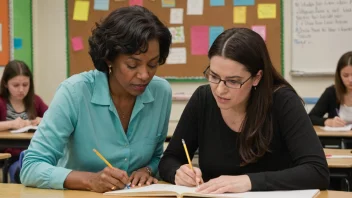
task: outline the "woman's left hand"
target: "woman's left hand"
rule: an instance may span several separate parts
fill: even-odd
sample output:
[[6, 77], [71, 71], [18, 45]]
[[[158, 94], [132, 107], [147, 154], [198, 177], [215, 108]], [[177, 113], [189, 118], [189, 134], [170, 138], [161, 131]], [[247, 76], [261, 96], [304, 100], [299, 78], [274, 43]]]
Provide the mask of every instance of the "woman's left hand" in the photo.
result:
[[246, 175], [241, 175], [239, 176], [221, 176], [217, 178], [212, 179], [205, 183], [199, 186], [199, 187], [196, 191], [200, 193], [207, 193], [220, 194], [228, 192], [235, 193], [250, 191], [252, 187], [251, 188], [251, 183], [250, 178]]
[[35, 118], [37, 119], [31, 120], [31, 125], [35, 126], [39, 125], [40, 122], [42, 118], [38, 117]]
[[138, 169], [138, 170], [133, 172], [129, 179], [131, 183], [131, 187], [147, 185], [154, 184], [158, 183], [158, 180], [152, 176], [150, 174], [147, 169], [147, 167], [143, 167], [145, 168]]

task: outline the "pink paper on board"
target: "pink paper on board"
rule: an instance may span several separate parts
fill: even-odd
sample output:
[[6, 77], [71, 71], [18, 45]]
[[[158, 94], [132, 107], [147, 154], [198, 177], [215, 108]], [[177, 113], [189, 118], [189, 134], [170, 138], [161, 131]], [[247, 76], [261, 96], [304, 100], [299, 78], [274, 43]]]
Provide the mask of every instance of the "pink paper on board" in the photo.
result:
[[78, 51], [83, 49], [84, 48], [82, 38], [80, 37], [74, 37], [71, 39], [71, 43], [74, 51]]
[[259, 26], [252, 26], [252, 30], [259, 34], [264, 39], [262, 40], [266, 41], [266, 26], [262, 26], [258, 25]]
[[209, 27], [207, 26], [195, 26], [191, 27], [191, 54], [194, 55], [207, 55], [209, 47]]
[[129, 5], [132, 6], [136, 5], [143, 6], [143, 0], [129, 0]]

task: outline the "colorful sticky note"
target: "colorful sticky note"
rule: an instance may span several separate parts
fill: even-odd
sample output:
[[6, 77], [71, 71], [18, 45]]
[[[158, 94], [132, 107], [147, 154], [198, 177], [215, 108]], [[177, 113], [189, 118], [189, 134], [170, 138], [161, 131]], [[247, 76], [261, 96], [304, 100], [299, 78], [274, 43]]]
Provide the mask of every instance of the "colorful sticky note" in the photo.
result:
[[172, 43], [183, 43], [185, 42], [184, 31], [184, 27], [182, 26], [178, 27], [170, 27], [169, 30], [172, 36]]
[[186, 64], [186, 48], [184, 47], [177, 47], [175, 48], [170, 48], [169, 56], [168, 57], [166, 61], [166, 64]]
[[205, 0], [187, 0], [187, 15], [203, 15], [204, 1]]
[[183, 8], [171, 8], [170, 11], [170, 24], [182, 24], [183, 22], [183, 15], [184, 11]]
[[175, 4], [175, 0], [162, 0], [162, 7], [175, 7], [176, 3]]
[[194, 55], [207, 55], [209, 46], [208, 37], [209, 39], [209, 27], [207, 26], [195, 26], [191, 27], [191, 54]]
[[276, 4], [258, 4], [258, 9], [257, 11], [259, 20], [260, 19], [275, 19], [276, 17]]
[[21, 49], [23, 45], [22, 46], [23, 41], [22, 43], [22, 38], [14, 38], [14, 49]]
[[74, 9], [73, 20], [82, 21], [88, 21], [89, 7], [90, 2], [88, 1], [75, 1]]
[[211, 26], [209, 29], [209, 46], [211, 46], [217, 37], [224, 31], [224, 27], [222, 26]]
[[136, 5], [141, 6], [143, 6], [143, 0], [129, 0], [129, 5], [132, 6]]
[[84, 48], [82, 38], [80, 37], [73, 37], [71, 40], [72, 47], [74, 51], [78, 51], [83, 49]]
[[224, 6], [225, 5], [225, 1], [223, 0], [210, 0], [210, 6]]
[[246, 22], [246, 8], [248, 7], [242, 6], [237, 6], [233, 8], [233, 23], [238, 24], [238, 23], [243, 24], [247, 23]]
[[259, 34], [263, 39], [265, 42], [266, 38], [266, 27], [265, 25], [261, 26], [262, 25], [258, 25], [256, 26], [252, 26], [252, 30]]
[[236, 6], [248, 6], [253, 5], [255, 4], [255, 0], [233, 0], [233, 5]]
[[94, 0], [94, 9], [97, 10], [107, 10], [105, 11], [109, 10], [109, 0]]

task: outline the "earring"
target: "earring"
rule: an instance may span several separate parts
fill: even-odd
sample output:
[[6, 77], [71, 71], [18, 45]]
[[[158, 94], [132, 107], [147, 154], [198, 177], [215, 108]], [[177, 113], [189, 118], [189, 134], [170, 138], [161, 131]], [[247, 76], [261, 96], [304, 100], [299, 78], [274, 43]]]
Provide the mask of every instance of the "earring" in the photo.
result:
[[254, 90], [256, 90], [256, 86], [254, 86]]
[[112, 71], [112, 66], [111, 65], [107, 66], [109, 67], [109, 75]]

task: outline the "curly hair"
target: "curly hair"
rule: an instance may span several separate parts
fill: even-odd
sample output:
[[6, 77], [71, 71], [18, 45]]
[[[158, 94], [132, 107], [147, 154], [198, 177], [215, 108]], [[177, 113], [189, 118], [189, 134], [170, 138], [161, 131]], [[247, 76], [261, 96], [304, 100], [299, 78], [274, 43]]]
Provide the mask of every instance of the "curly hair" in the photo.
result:
[[159, 63], [160, 65], [164, 64], [168, 55], [172, 37], [169, 30], [152, 12], [145, 8], [140, 6], [133, 6], [129, 7], [124, 7], [117, 9], [112, 12], [100, 23], [96, 23], [96, 28], [92, 30], [92, 36], [89, 37], [89, 47], [90, 45], [89, 53], [96, 69], [103, 72], [108, 72], [108, 66], [106, 61], [110, 61], [113, 62], [115, 58], [121, 54], [128, 54], [145, 53], [148, 49], [148, 41], [155, 39], [159, 40], [160, 54]]

